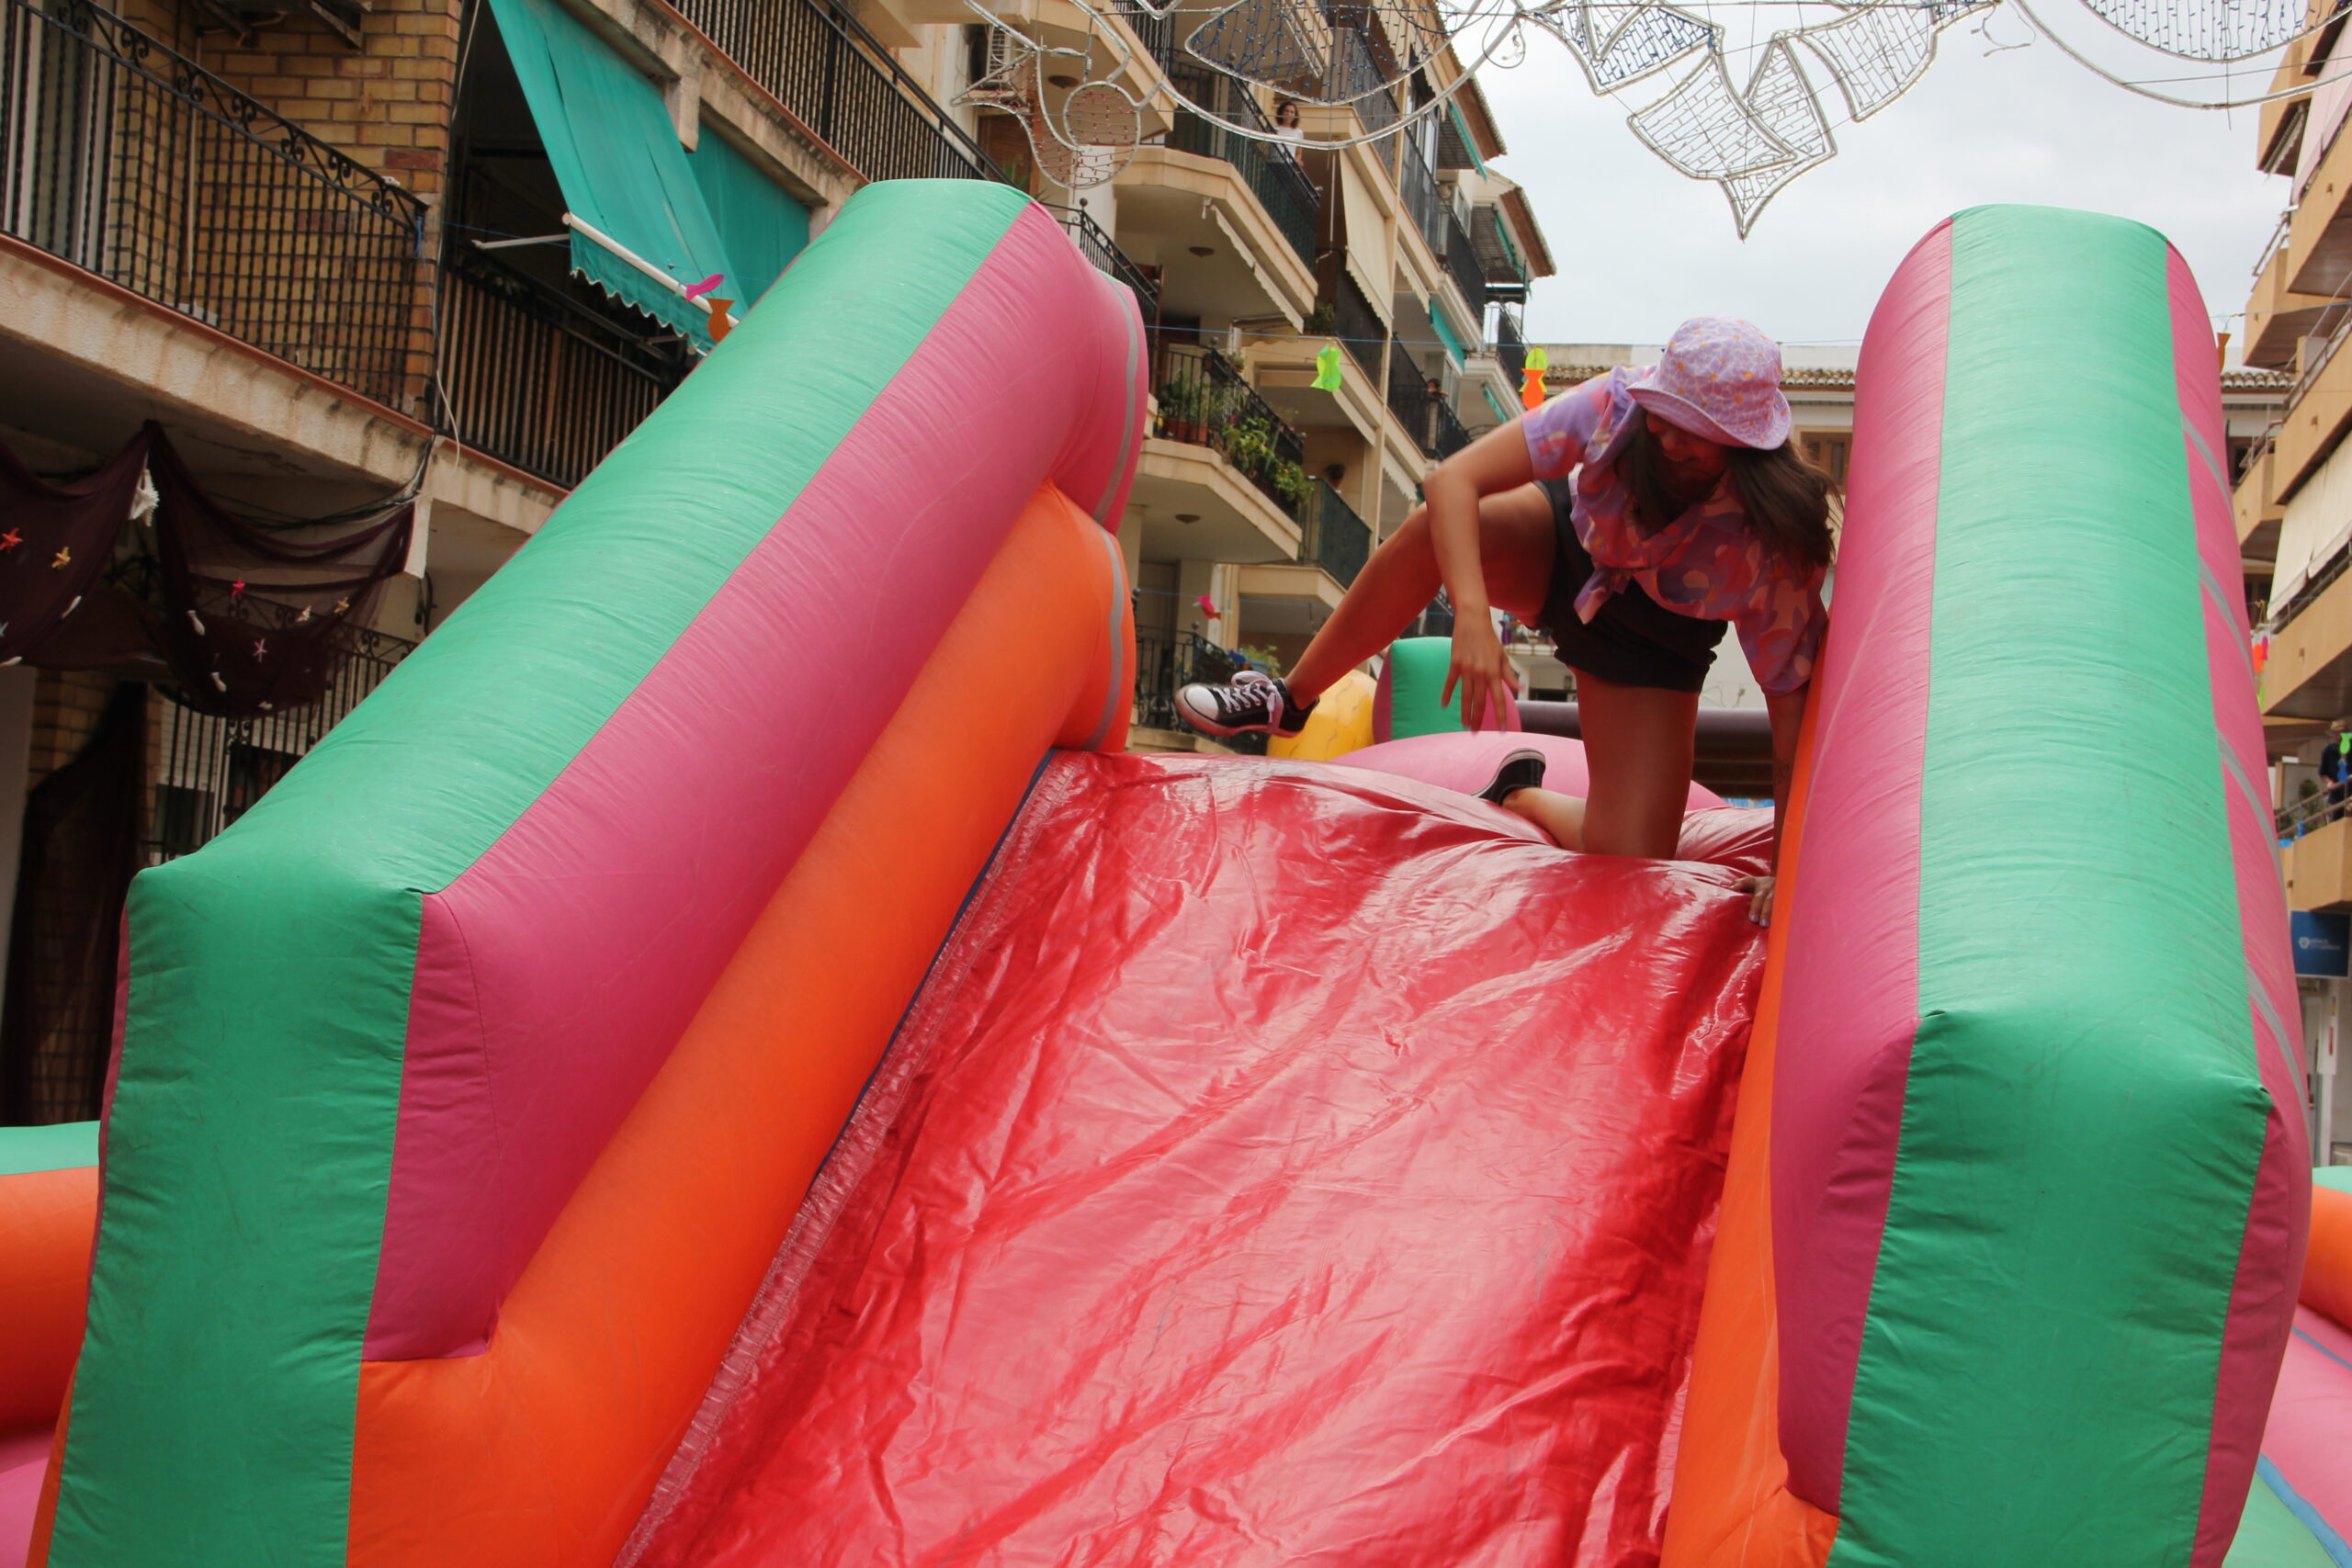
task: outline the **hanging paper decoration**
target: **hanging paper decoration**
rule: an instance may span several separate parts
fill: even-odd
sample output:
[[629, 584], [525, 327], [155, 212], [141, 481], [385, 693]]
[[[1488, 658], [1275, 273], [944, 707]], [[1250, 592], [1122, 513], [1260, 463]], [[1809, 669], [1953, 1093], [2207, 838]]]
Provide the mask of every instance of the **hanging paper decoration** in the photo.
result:
[[1544, 374], [1548, 367], [1548, 356], [1542, 345], [1532, 345], [1527, 350], [1522, 375], [1521, 401], [1524, 409], [1531, 411], [1540, 408], [1546, 400]]
[[1207, 594], [1204, 593], [1196, 598], [1196, 607], [1202, 615], [1212, 621], [1221, 619], [1221, 615]]
[[1317, 371], [1311, 385], [1313, 389], [1328, 391], [1339, 391], [1342, 385], [1341, 352], [1336, 341], [1327, 340], [1316, 357]]
[[683, 292], [685, 299], [690, 301], [695, 300], [710, 293], [721, 284], [725, 275], [715, 273], [700, 281], [684, 287]]

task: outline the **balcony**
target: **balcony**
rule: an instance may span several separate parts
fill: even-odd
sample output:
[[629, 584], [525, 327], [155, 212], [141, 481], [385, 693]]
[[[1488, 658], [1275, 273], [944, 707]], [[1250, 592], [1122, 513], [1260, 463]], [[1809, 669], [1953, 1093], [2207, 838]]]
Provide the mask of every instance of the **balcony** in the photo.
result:
[[2325, 299], [2338, 298], [2352, 290], [2352, 208], [2347, 208], [2347, 196], [2352, 196], [2352, 137], [2335, 134], [2298, 199], [2289, 230], [2290, 260], [2285, 273], [2287, 288], [2297, 293]]
[[454, 433], [461, 442], [566, 489], [576, 484], [676, 387], [690, 368], [682, 350], [657, 348], [579, 300], [482, 255], [458, 252], [444, 271], [442, 380]]
[[2245, 360], [2248, 365], [2267, 368], [2292, 368], [2301, 339], [2324, 330], [2321, 322], [2331, 303], [2325, 299], [2289, 291], [2285, 283], [2292, 253], [2284, 242], [2288, 220], [2282, 218], [2279, 242], [2272, 245], [2247, 302], [2243, 333]]
[[808, 129], [867, 180], [951, 177], [1004, 179], [980, 148], [896, 62], [890, 51], [845, 12], [821, 0], [675, 0], [677, 10]]
[[2352, 907], [2352, 821], [2340, 817], [2292, 839], [2279, 853], [2290, 908], [2332, 910]]
[[1303, 532], [1300, 560], [1317, 566], [1343, 588], [1351, 584], [1367, 560], [1374, 545], [1371, 529], [1328, 482], [1318, 477], [1312, 479], [1300, 516]]
[[1408, 152], [1403, 159], [1398, 182], [1408, 217], [1433, 256], [1443, 257], [1446, 253], [1446, 225], [1450, 219], [1439, 194], [1433, 169], [1418, 152]]
[[2327, 341], [2308, 357], [2288, 399], [2276, 438], [2267, 502], [2283, 503], [2325, 459], [2352, 423], [2352, 354], [2338, 353], [2352, 324], [2350, 316]]
[[1433, 390], [1404, 348], [1392, 344], [1387, 395], [1388, 407], [1424, 456], [1442, 460], [1469, 445], [1469, 435], [1441, 390]]
[[2275, 431], [2254, 447], [2232, 501], [2242, 560], [2251, 563], [2269, 563], [2275, 557], [2284, 507], [2270, 502]]
[[[1167, 143], [1170, 148], [1229, 163], [1257, 197], [1278, 231], [1303, 264], [1313, 266], [1320, 197], [1317, 189], [1285, 146], [1241, 137], [1189, 110], [1178, 110]], [[1247, 89], [1234, 80], [1205, 69], [1178, 65], [1170, 67], [1170, 79], [1190, 100], [1215, 108], [1221, 116], [1271, 133], [1272, 128]]]
[[300, 368], [386, 405], [404, 407], [420, 389], [427, 338], [420, 303], [421, 203], [135, 28], [84, 0], [58, 0], [44, 7], [0, 0], [0, 231]]
[[2273, 610], [2267, 661], [2261, 679], [2263, 712], [2271, 718], [2326, 720], [2352, 711], [2352, 576], [2346, 575], [2346, 553], [2340, 549], [2297, 589], [2290, 602]]
[[[1329, 77], [1332, 97], [1351, 103], [1363, 131], [1375, 136], [1397, 124], [1403, 116], [1391, 91], [1383, 85], [1399, 76], [1381, 18], [1369, 6], [1351, 0], [1323, 0], [1323, 11], [1329, 32]], [[1403, 137], [1393, 137], [1372, 144], [1373, 154], [1392, 175], [1396, 173]]]
[[1468, 307], [1475, 324], [1483, 321], [1488, 299], [1484, 267], [1467, 231], [1449, 209], [1444, 214], [1445, 241], [1442, 253], [1448, 275], [1452, 277]]
[[1163, 345], [1153, 367], [1157, 411], [1153, 433], [1160, 438], [1214, 448], [1287, 515], [1295, 518], [1308, 492], [1301, 437], [1222, 355], [1206, 346], [1174, 344]]
[[1335, 272], [1336, 281], [1329, 302], [1332, 306], [1337, 334], [1343, 347], [1364, 373], [1377, 381], [1382, 373], [1382, 353], [1389, 336], [1387, 326], [1351, 275], [1342, 267]]
[[1518, 319], [1510, 310], [1505, 309], [1498, 311], [1494, 353], [1496, 360], [1516, 389], [1522, 385], [1527, 359], [1527, 348]]
[[1166, 344], [1153, 357], [1154, 415], [1138, 465], [1131, 501], [1141, 522], [1144, 559], [1202, 559], [1241, 564], [1295, 560], [1301, 538], [1297, 513], [1308, 490], [1300, 436], [1220, 353], [1198, 344]]
[[1531, 272], [1498, 209], [1489, 203], [1473, 208], [1469, 236], [1480, 261], [1489, 298], [1517, 303], [1525, 300]]

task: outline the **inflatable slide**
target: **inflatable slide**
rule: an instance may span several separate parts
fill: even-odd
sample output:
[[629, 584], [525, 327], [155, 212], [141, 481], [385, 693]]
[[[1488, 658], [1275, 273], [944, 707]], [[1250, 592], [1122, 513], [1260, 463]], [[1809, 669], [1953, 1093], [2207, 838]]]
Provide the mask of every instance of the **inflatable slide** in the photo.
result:
[[[2209, 324], [2184, 266], [2149, 230], [2075, 212], [1977, 209], [1938, 229], [1905, 262], [1871, 328], [1834, 625], [1813, 699], [1769, 943], [1733, 885], [1770, 852], [1770, 818], [1695, 794], [1676, 862], [1577, 857], [1455, 788], [1498, 745], [1356, 685], [1325, 760], [1125, 756], [1133, 637], [1116, 527], [1146, 420], [1149, 351], [1132, 302], [1017, 193], [973, 182], [905, 182], [862, 191], [678, 392], [572, 494], [547, 528], [227, 834], [137, 879], [84, 1333], [1, 1384], [39, 1495], [4, 1517], [49, 1568], [604, 1568], [607, 1564], [1577, 1564], [1702, 1568], [2219, 1568], [2246, 1506], [2293, 1317], [2311, 1201], [2282, 898], [2273, 866]], [[2262, 1540], [2326, 1553], [2325, 1518], [2262, 1491]], [[0, 1181], [0, 1216], [86, 1238], [88, 1220]], [[81, 1285], [51, 1265], [42, 1299], [71, 1318]]]

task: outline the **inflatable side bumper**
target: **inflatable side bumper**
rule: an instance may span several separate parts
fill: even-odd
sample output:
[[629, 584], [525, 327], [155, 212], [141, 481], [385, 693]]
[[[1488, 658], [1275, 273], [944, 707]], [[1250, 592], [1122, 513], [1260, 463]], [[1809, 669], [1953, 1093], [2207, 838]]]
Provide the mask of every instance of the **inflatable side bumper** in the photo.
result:
[[[1133, 299], [1083, 261], [1048, 216], [1002, 186], [949, 180], [875, 186], [855, 197], [731, 338], [568, 500], [549, 526], [229, 834], [133, 886], [128, 1013], [88, 1320], [46, 1551], [52, 1564], [606, 1562], [691, 1416], [808, 1178], [926, 961], [1049, 745], [1123, 745], [1131, 645], [1115, 540], [1147, 391]], [[699, 1125], [662, 1117], [685, 1041], [717, 1038], [733, 1085], [703, 1083]], [[897, 871], [907, 878], [881, 932], [842, 902]], [[897, 839], [937, 861], [919, 875], [872, 846]]]
[[[2283, 898], [2274, 864], [2228, 490], [2213, 455], [2225, 450], [2211, 325], [2179, 258], [2142, 226], [2051, 209], [1974, 209], [1936, 231], [1905, 262], [1870, 328], [1834, 621], [1815, 695], [1798, 837], [1758, 1033], [1770, 1031], [1768, 1126], [1761, 1128], [1753, 1061], [1692, 1403], [1693, 1451], [1713, 1459], [1681, 1472], [1667, 1562], [1965, 1564], [2220, 1563], [2245, 1495], [2302, 1247], [2306, 1162]], [[2117, 1170], [2143, 1145], [2168, 1151], [2160, 1169]]]

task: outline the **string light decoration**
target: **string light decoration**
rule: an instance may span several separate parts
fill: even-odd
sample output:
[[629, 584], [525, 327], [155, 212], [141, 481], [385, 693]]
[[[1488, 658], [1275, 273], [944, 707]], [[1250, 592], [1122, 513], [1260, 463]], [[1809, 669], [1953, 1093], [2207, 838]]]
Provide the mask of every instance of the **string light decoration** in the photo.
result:
[[[1328, 115], [1309, 145], [1329, 150], [1389, 140], [1446, 107], [1479, 70], [1513, 68], [1528, 56], [1527, 34], [1543, 32], [1566, 50], [1596, 95], [1643, 99], [1627, 116], [1632, 133], [1679, 174], [1721, 185], [1743, 239], [1780, 191], [1838, 152], [1832, 124], [1868, 120], [1916, 87], [1933, 62], [1941, 32], [2002, 0], [1073, 0], [1089, 30], [1083, 46], [1046, 45], [969, 0], [989, 30], [988, 70], [957, 101], [1001, 107], [1018, 117], [1046, 177], [1071, 190], [1112, 180], [1140, 144], [1144, 106], [1119, 81], [1136, 57], [1128, 28], [1159, 58], [1155, 90], [1229, 136], [1272, 143], [1298, 141], [1269, 122], [1242, 85], [1306, 107], [1355, 110], [1356, 128], [1334, 135]], [[2128, 44], [2180, 59], [2239, 67], [2343, 21], [2352, 0], [2311, 7], [2305, 0], [2078, 0], [2081, 6]], [[2352, 73], [2351, 62], [2319, 81], [2237, 97], [2188, 96], [2176, 74], [2138, 80], [2051, 28], [2027, 0], [2007, 0], [2035, 34], [2116, 85], [2177, 107], [2228, 109], [2304, 95]], [[1721, 18], [1794, 22], [1738, 44]], [[1448, 48], [1464, 69], [1451, 82], [1437, 82], [1423, 62]]]

